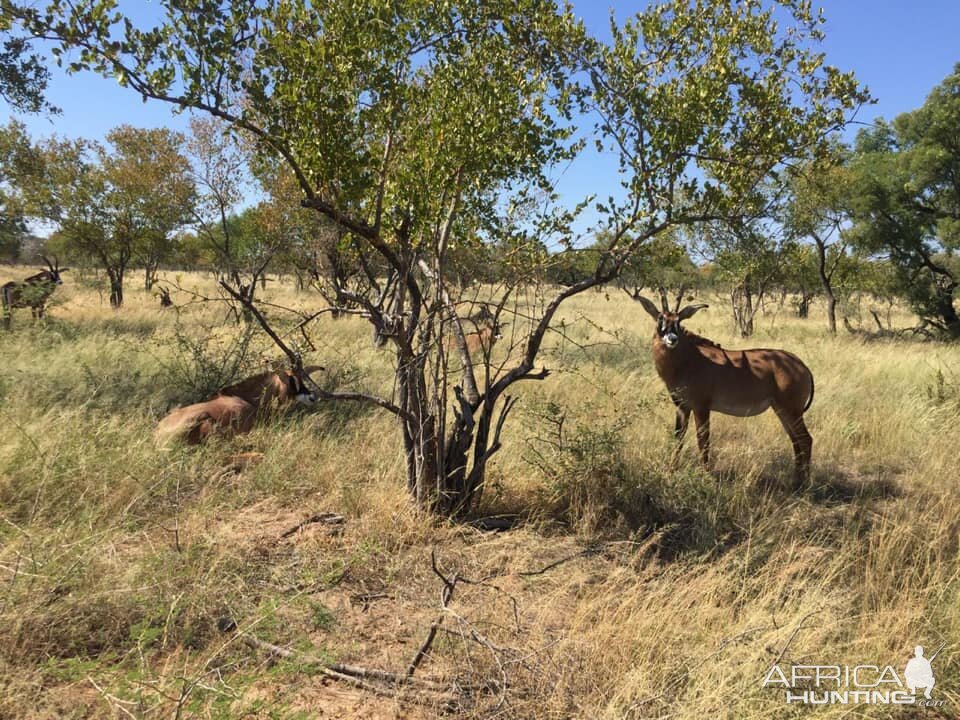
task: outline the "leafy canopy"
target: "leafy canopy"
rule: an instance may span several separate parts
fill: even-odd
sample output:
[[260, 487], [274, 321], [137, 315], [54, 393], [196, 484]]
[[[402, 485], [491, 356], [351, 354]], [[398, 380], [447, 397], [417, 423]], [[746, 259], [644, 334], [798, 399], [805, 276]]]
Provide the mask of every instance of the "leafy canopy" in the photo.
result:
[[960, 247], [960, 124], [960, 64], [933, 90], [921, 108], [899, 116], [891, 123], [880, 121], [873, 127], [859, 132], [851, 166], [852, 178], [851, 211], [855, 223], [848, 236], [862, 251], [889, 257], [895, 268], [903, 290], [920, 316], [955, 337], [960, 336], [960, 323], [953, 302], [959, 283], [950, 259]]

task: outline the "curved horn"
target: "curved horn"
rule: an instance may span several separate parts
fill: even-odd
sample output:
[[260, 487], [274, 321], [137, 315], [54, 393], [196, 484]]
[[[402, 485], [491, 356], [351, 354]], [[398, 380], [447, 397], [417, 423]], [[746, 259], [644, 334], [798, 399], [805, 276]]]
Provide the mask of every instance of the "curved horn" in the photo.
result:
[[637, 294], [634, 298], [638, 302], [639, 302], [653, 319], [658, 320], [661, 314], [654, 303], [642, 295]]
[[684, 284], [681, 284], [678, 291], [676, 298], [676, 303], [674, 311], [675, 312], [679, 313], [681, 304], [686, 287]]
[[669, 304], [665, 290], [663, 286], [658, 287], [662, 308], [662, 313], [669, 313], [670, 311]]
[[709, 307], [707, 304], [699, 304], [695, 305], [688, 305], [678, 312], [678, 319], [682, 321], [690, 317], [700, 310]]

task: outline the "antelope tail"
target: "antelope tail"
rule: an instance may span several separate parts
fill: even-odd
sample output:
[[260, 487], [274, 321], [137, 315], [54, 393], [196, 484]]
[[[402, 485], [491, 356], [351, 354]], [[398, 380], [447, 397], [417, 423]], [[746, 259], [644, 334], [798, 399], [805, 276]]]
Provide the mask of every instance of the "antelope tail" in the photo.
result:
[[814, 377], [812, 372], [810, 372], [811, 384], [811, 389], [809, 398], [803, 410], [805, 413], [812, 404], [814, 398], [815, 392], [815, 388]]

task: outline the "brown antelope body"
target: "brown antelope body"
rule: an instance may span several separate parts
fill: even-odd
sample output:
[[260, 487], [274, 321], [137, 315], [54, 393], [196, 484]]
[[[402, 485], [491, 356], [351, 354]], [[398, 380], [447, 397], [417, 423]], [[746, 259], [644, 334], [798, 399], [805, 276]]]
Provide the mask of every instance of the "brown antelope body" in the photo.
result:
[[30, 307], [34, 318], [43, 318], [46, 302], [57, 286], [62, 284], [61, 273], [70, 268], [60, 268], [58, 258], [52, 264], [46, 257], [42, 258], [48, 264], [48, 268], [21, 281], [10, 281], [0, 287], [0, 299], [2, 306], [4, 325], [9, 329], [13, 309]]
[[657, 322], [653, 340], [653, 358], [659, 375], [666, 385], [676, 408], [675, 436], [678, 442], [674, 455], [674, 460], [681, 449], [691, 412], [696, 422], [698, 444], [702, 463], [709, 468], [709, 423], [711, 411], [741, 417], [753, 416], [772, 408], [782, 423], [793, 445], [798, 483], [808, 479], [812, 450], [812, 438], [805, 425], [803, 415], [813, 402], [814, 382], [811, 371], [798, 357], [784, 350], [774, 349], [727, 350], [714, 342], [685, 330], [680, 324], [706, 305], [687, 306], [670, 313], [664, 296], [662, 312], [650, 300], [635, 294], [634, 297]]
[[[466, 320], [477, 328], [474, 332], [464, 333], [465, 345], [468, 353], [472, 355], [481, 351], [488, 356], [493, 346], [502, 336], [501, 327], [495, 316], [484, 306], [475, 314]], [[444, 347], [449, 352], [458, 350], [458, 342], [455, 335], [447, 335], [444, 340]]]
[[160, 421], [155, 432], [156, 439], [162, 444], [178, 441], [193, 445], [200, 444], [215, 433], [227, 436], [249, 432], [257, 421], [264, 418], [284, 406], [294, 403], [312, 404], [318, 399], [303, 378], [311, 372], [322, 369], [318, 366], [306, 368], [299, 374], [287, 371], [262, 373], [222, 389], [213, 397], [203, 402], [174, 409]]

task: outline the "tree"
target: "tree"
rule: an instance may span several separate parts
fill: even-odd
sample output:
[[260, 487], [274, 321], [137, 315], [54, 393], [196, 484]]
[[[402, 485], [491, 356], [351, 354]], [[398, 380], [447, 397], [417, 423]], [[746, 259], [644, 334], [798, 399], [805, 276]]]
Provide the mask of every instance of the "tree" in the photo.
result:
[[[697, 284], [696, 267], [678, 238], [678, 232], [665, 231], [640, 247], [624, 265], [620, 274], [620, 283], [637, 291], [645, 287], [653, 289], [685, 286], [690, 287]], [[546, 265], [546, 276], [549, 281], [566, 286], [570, 286], [589, 278], [595, 273], [596, 266], [611, 239], [609, 232], [600, 232], [588, 248], [570, 249], [555, 254]]]
[[848, 150], [833, 142], [820, 154], [805, 163], [789, 168], [787, 173], [788, 195], [782, 214], [782, 220], [791, 235], [798, 240], [811, 239], [815, 252], [815, 272], [826, 299], [828, 328], [833, 335], [837, 329], [836, 316], [837, 294], [835, 288], [835, 277], [849, 261], [846, 241], [841, 230], [849, 218], [848, 199], [851, 194], [851, 175], [845, 165], [849, 155]]
[[888, 257], [895, 267], [904, 293], [919, 316], [950, 338], [960, 338], [960, 322], [955, 305], [960, 279], [948, 259], [960, 246], [960, 122], [960, 67], [959, 63], [952, 74], [933, 90], [921, 108], [898, 116], [891, 125], [881, 121], [873, 128], [862, 130], [857, 137], [855, 157], [852, 162], [853, 188], [851, 207], [854, 224], [849, 236], [857, 246], [867, 252]]
[[27, 184], [33, 214], [57, 224], [61, 243], [73, 248], [74, 252], [95, 260], [107, 273], [110, 283], [110, 304], [116, 308], [122, 307], [125, 274], [132, 262], [137, 259], [145, 265], [148, 290], [159, 262], [169, 257], [173, 248], [171, 235], [186, 221], [194, 192], [186, 160], [178, 151], [182, 140], [178, 134], [165, 129], [140, 129], [121, 125], [106, 135], [113, 152], [98, 143], [52, 139], [40, 144], [42, 156], [39, 170], [30, 177]]
[[[589, 38], [570, 12], [543, 0], [493, 0], [483, 3], [401, 1], [244, 3], [166, 2], [167, 22], [147, 32], [124, 22], [108, 0], [37, 10], [2, 0], [4, 8], [33, 32], [77, 51], [77, 65], [115, 78], [143, 96], [207, 112], [254, 136], [258, 153], [282, 160], [297, 180], [305, 205], [329, 219], [351, 240], [365, 279], [362, 287], [343, 291], [342, 300], [356, 304], [395, 349], [395, 396], [386, 399], [363, 393], [321, 393], [327, 398], [374, 403], [397, 417], [404, 446], [409, 493], [420, 506], [448, 514], [468, 512], [481, 497], [487, 464], [501, 446], [501, 431], [515, 400], [509, 395], [515, 383], [548, 376], [535, 363], [557, 309], [570, 297], [614, 279], [644, 244], [672, 227], [727, 215], [756, 184], [784, 161], [804, 153], [864, 98], [853, 78], [825, 65], [813, 46], [823, 35], [806, 2], [677, 2], [652, 6], [614, 31], [608, 46]], [[592, 137], [619, 156], [624, 186], [621, 195], [598, 204], [609, 240], [598, 252], [593, 273], [514, 317], [517, 339], [499, 358], [474, 362], [467, 351], [453, 251], [473, 239], [524, 250], [517, 257], [542, 258], [541, 247], [574, 247], [569, 228], [579, 208], [558, 208], [549, 173], [579, 152], [576, 122], [581, 109], [596, 119]], [[518, 285], [504, 282], [484, 300], [494, 315], [510, 312]], [[459, 372], [455, 380], [447, 371], [444, 334], [452, 334]], [[296, 366], [302, 362], [296, 350], [264, 321], [263, 326]], [[515, 213], [533, 198], [544, 199], [536, 212]]]
[[0, 79], [0, 97], [18, 112], [37, 113], [44, 111], [51, 113], [59, 113], [58, 109], [46, 102], [44, 95], [50, 75], [42, 57], [37, 53], [31, 53], [29, 38], [12, 34], [13, 17], [0, 12]]
[[729, 290], [735, 331], [743, 338], [753, 336], [755, 317], [767, 295], [784, 276], [784, 269], [791, 247], [765, 211], [763, 216], [737, 216], [710, 223], [704, 227], [699, 243], [702, 254], [710, 260], [713, 266], [713, 279], [726, 285]]
[[789, 294], [793, 296], [792, 301], [798, 318], [805, 319], [809, 317], [810, 304], [819, 293], [820, 285], [817, 268], [817, 255], [814, 247], [808, 244], [790, 241], [781, 248], [780, 267], [776, 279], [781, 292], [781, 307]]
[[107, 140], [113, 147], [113, 153], [101, 156], [101, 163], [110, 191], [108, 200], [114, 226], [113, 233], [131, 244], [133, 258], [145, 268], [145, 290], [150, 291], [160, 263], [169, 259], [174, 252], [173, 239], [175, 231], [188, 221], [195, 191], [189, 172], [189, 165], [181, 150], [184, 140], [181, 134], [165, 129], [140, 129], [121, 125], [107, 134]]
[[190, 120], [190, 134], [186, 146], [191, 162], [197, 197], [192, 209], [198, 240], [209, 248], [215, 257], [214, 265], [220, 274], [235, 278], [238, 285], [240, 268], [239, 253], [233, 234], [237, 223], [231, 222], [243, 197], [243, 187], [249, 181], [248, 160], [228, 125], [214, 117], [195, 117]]
[[36, 149], [31, 142], [24, 125], [12, 120], [5, 126], [0, 128], [0, 258], [12, 261], [19, 257], [23, 241], [27, 234], [24, 201], [19, 185], [22, 179], [35, 171], [38, 159]]

